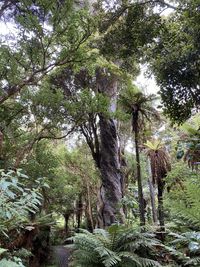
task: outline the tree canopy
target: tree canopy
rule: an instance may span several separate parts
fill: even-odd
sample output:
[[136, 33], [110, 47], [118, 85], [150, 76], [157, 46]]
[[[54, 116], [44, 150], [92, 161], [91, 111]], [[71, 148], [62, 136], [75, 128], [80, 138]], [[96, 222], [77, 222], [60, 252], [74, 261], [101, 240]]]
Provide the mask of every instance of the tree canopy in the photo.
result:
[[[93, 0], [6, 0], [0, 2], [0, 197], [0, 266], [28, 267], [55, 266], [59, 263], [63, 266], [111, 267], [130, 266], [199, 266], [200, 258], [199, 198], [200, 190], [199, 172], [200, 158], [200, 126], [199, 107], [200, 103], [199, 74], [199, 1], [195, 0], [172, 1], [154, 0], [125, 0], [121, 1]], [[151, 82], [144, 88], [144, 77], [140, 78], [141, 87], [136, 77], [145, 69], [151, 78], [156, 80], [159, 91], [157, 95], [152, 94]]]

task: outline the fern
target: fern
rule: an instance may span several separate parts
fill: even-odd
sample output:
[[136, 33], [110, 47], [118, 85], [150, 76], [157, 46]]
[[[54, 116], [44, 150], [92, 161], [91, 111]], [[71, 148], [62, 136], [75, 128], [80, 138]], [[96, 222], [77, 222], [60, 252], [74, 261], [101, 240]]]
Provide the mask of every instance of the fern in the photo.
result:
[[196, 257], [194, 258], [193, 258], [188, 261], [186, 261], [188, 262], [184, 264], [186, 265], [183, 265], [188, 267], [189, 266], [200, 266], [200, 257]]
[[191, 181], [186, 181], [188, 182], [184, 182], [184, 190], [177, 192], [175, 198], [171, 198], [170, 204], [172, 212], [175, 216], [181, 218], [184, 223], [187, 223], [187, 225], [194, 226], [199, 228], [200, 226], [200, 211], [199, 207], [200, 199], [200, 185], [196, 183]]
[[76, 233], [74, 237], [72, 238], [74, 243], [73, 245], [74, 251], [73, 257], [74, 261], [72, 266], [87, 267], [91, 266], [96, 267], [151, 267], [155, 266], [158, 267], [163, 266], [159, 262], [155, 260], [158, 247], [163, 248], [163, 247], [159, 240], [156, 239], [154, 234], [140, 232], [136, 230], [132, 229], [127, 229], [121, 226], [114, 225], [106, 230], [99, 229], [95, 230], [93, 234], [85, 230], [82, 230], [81, 233]]
[[170, 173], [168, 173], [166, 180], [167, 186], [170, 190], [170, 193], [166, 195], [166, 206], [168, 205], [171, 212], [174, 216], [175, 220], [181, 219], [182, 225], [186, 224], [190, 227], [194, 227], [199, 228], [200, 226], [200, 211], [199, 207], [200, 199], [200, 175], [194, 172], [190, 169], [183, 165], [179, 163], [175, 164]]
[[171, 242], [172, 246], [173, 244], [177, 249], [187, 251], [187, 257], [186, 255], [183, 259], [182, 255], [178, 254], [180, 255], [179, 259], [182, 259], [182, 266], [200, 266], [200, 232], [186, 232], [182, 234], [172, 233], [169, 234], [174, 238], [176, 238]]

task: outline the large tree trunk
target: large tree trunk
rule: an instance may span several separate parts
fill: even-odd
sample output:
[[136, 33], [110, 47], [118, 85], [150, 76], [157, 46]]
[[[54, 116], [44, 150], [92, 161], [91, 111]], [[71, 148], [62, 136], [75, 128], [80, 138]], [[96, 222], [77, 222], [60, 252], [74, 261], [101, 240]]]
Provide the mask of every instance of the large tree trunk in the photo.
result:
[[143, 226], [145, 225], [145, 208], [143, 194], [142, 180], [141, 175], [141, 169], [140, 160], [139, 149], [138, 138], [139, 140], [138, 132], [138, 128], [135, 126], [136, 127], [135, 132], [135, 143], [136, 161], [137, 175], [138, 193], [139, 203], [140, 221], [140, 225]]
[[[101, 175], [102, 183], [99, 194], [99, 198], [100, 204], [98, 208], [98, 221], [99, 227], [103, 227], [108, 226], [114, 223], [118, 222], [122, 223], [124, 220], [124, 215], [123, 210], [120, 204], [123, 196], [123, 176], [120, 170], [119, 145], [119, 141], [117, 133], [116, 121], [112, 118], [108, 118], [102, 114], [99, 116], [101, 149], [100, 171]], [[114, 75], [110, 74], [109, 76], [107, 71], [103, 70], [98, 70], [96, 76], [97, 88], [98, 92], [104, 94], [108, 97], [110, 101], [109, 106], [109, 110], [111, 113], [116, 111], [117, 83], [117, 79]]]

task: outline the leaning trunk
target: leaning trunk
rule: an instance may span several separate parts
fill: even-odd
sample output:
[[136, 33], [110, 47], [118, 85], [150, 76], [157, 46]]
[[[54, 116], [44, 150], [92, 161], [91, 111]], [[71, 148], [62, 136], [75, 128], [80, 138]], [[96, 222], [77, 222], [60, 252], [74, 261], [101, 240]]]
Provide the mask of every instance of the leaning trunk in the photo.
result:
[[[123, 195], [123, 176], [120, 170], [119, 145], [119, 141], [117, 133], [116, 121], [112, 118], [109, 118], [102, 114], [99, 117], [101, 149], [100, 171], [101, 175], [102, 183], [99, 194], [98, 217], [98, 221], [99, 227], [105, 227], [117, 222], [121, 223], [124, 222], [124, 215], [123, 210], [120, 203], [122, 199]], [[114, 113], [116, 110], [117, 84], [117, 80], [114, 75], [108, 76], [107, 71], [98, 70], [96, 78], [97, 78], [97, 90], [109, 98], [109, 109], [110, 113]]]
[[138, 137], [139, 139], [138, 132], [138, 128], [135, 126], [136, 127], [135, 132], [135, 143], [136, 161], [137, 176], [138, 192], [139, 203], [140, 221], [140, 225], [143, 226], [145, 225], [145, 206], [143, 194], [142, 182], [141, 173], [140, 159], [139, 150]]

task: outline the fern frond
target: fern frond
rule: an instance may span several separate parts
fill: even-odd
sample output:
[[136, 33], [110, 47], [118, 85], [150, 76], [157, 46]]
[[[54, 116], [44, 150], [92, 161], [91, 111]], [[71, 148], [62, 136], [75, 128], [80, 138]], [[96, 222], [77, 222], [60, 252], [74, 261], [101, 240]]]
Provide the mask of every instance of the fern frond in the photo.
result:
[[128, 252], [120, 252], [119, 254], [122, 259], [122, 262], [126, 264], [127, 263], [132, 264], [132, 266], [141, 267], [142, 267], [142, 266], [139, 259], [138, 260], [138, 256], [136, 254]]
[[186, 264], [183, 265], [186, 266], [200, 266], [200, 257], [196, 257], [194, 258], [193, 258], [189, 260], [188, 260]]
[[[127, 229], [123, 227], [113, 226], [110, 230], [106, 231], [101, 229], [95, 230], [93, 234], [88, 232], [84, 232], [75, 234], [74, 241], [74, 247], [75, 249], [74, 256], [79, 267], [88, 267], [93, 265], [93, 267], [154, 267], [160, 267], [161, 265], [153, 259], [157, 251], [158, 246], [162, 247], [160, 241], [156, 239], [154, 234], [148, 233], [142, 233], [133, 229]], [[143, 257], [148, 254], [147, 258]]]
[[160, 267], [163, 265], [160, 265], [160, 263], [156, 261], [150, 259], [144, 258], [140, 258], [140, 260], [142, 267]]

